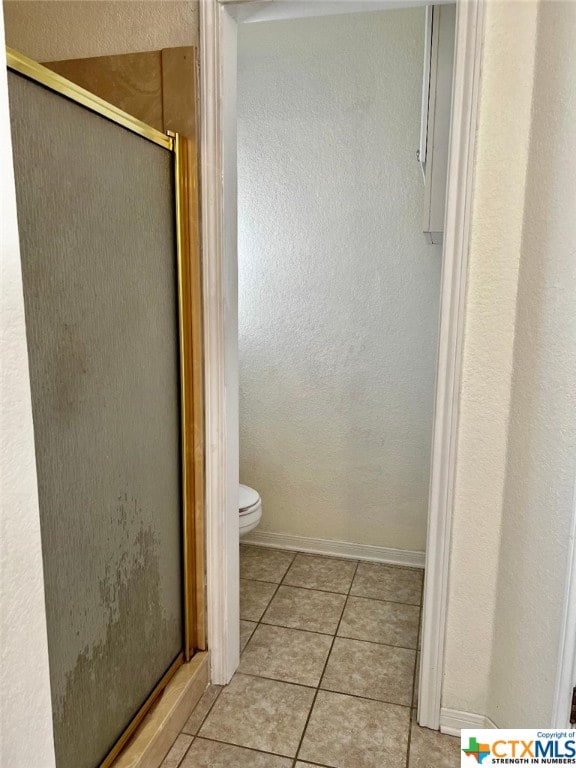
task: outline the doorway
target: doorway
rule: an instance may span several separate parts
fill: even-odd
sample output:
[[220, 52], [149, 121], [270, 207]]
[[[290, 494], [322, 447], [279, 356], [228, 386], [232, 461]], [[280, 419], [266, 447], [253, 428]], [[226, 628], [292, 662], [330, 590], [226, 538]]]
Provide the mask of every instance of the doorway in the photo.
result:
[[[207, 2], [201, 6], [202, 91], [203, 119], [202, 129], [203, 237], [205, 260], [205, 340], [207, 375], [207, 561], [209, 632], [216, 642], [212, 647], [213, 682], [229, 682], [238, 663], [238, 517], [238, 398], [237, 320], [236, 201], [236, 81], [237, 25], [260, 8], [259, 3]], [[452, 491], [454, 480], [454, 440], [457, 428], [459, 385], [470, 213], [469, 200], [474, 158], [474, 129], [478, 95], [480, 48], [482, 36], [482, 2], [457, 4], [456, 39], [446, 217], [441, 290], [440, 331], [428, 523], [419, 714], [419, 724], [438, 730], [440, 718], [444, 626], [446, 617]], [[295, 7], [284, 3], [277, 19], [289, 17]]]
[[[286, 547], [423, 568], [425, 543], [442, 250], [423, 233], [426, 189], [416, 153], [420, 135], [426, 10], [418, 7], [240, 24], [238, 28], [237, 139], [238, 169], [238, 294], [240, 483], [255, 490], [262, 498], [262, 521], [242, 541], [273, 547]], [[454, 6], [446, 5], [436, 24], [450, 15], [446, 55], [453, 52]], [[430, 141], [428, 175], [438, 162], [441, 128], [436, 125], [436, 142]]]

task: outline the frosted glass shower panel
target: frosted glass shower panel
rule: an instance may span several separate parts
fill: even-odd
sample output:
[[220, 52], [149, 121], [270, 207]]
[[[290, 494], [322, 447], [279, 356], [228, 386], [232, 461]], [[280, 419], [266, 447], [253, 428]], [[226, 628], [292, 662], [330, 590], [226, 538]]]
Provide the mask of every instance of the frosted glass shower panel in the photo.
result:
[[97, 768], [182, 649], [182, 604], [180, 452], [177, 292], [172, 153], [21, 75], [8, 73], [40, 506], [54, 727], [58, 768]]

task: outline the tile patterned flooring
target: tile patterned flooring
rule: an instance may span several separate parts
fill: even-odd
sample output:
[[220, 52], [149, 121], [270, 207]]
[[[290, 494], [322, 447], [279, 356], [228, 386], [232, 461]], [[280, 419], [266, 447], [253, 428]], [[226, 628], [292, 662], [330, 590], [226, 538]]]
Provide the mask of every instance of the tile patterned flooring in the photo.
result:
[[330, 768], [454, 768], [460, 764], [459, 740], [416, 725], [418, 645], [423, 577], [419, 570], [241, 545], [241, 663], [229, 686], [209, 686], [164, 761], [162, 768], [299, 768], [319, 766]]

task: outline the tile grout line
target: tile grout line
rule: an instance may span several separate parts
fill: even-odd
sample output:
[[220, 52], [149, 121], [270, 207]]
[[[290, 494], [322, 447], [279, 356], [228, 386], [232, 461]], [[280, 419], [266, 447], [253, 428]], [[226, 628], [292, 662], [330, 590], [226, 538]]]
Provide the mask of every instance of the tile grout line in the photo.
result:
[[[248, 747], [230, 742], [204, 736], [194, 736], [190, 745], [187, 749], [185, 754], [181, 759], [176, 767], [177, 768], [181, 766], [193, 743], [196, 739], [238, 748], [238, 749], [255, 752], [259, 754], [276, 757], [288, 760], [292, 760], [292, 768], [297, 764], [299, 758], [293, 758], [284, 754], [265, 751], [252, 747]], [[310, 765], [320, 768], [333, 768], [333, 767], [318, 763], [311, 762]], [[190, 734], [182, 734], [186, 735], [190, 736]]]
[[[278, 626], [283, 627], [283, 625], [279, 625], [263, 622], [263, 618], [275, 597], [280, 587], [289, 585], [284, 584], [284, 580], [288, 572], [293, 564], [298, 552], [293, 552], [294, 556], [292, 558], [279, 582], [266, 582], [256, 579], [241, 579], [245, 581], [254, 581], [260, 583], [276, 584], [276, 588], [267, 603], [259, 619], [255, 622], [256, 626], [253, 631], [246, 645], [250, 642], [253, 636], [261, 624], [265, 626]], [[329, 633], [325, 633], [315, 632], [318, 634], [329, 635]], [[358, 563], [356, 563], [354, 573], [355, 575]], [[244, 619], [240, 618], [241, 620], [250, 621], [254, 620]], [[294, 629], [293, 627], [285, 627], [283, 628]], [[343, 593], [329, 593], [342, 595]], [[302, 630], [305, 631], [314, 631], [312, 630]], [[312, 590], [315, 591], [323, 591], [321, 590]], [[242, 649], [241, 655], [244, 649]]]
[[[419, 608], [418, 633], [417, 637], [416, 648], [408, 648], [357, 638], [344, 638], [361, 642], [412, 651], [415, 656], [415, 664], [411, 700], [408, 706], [390, 702], [382, 702], [409, 709], [410, 715], [408, 738], [407, 761], [409, 760], [412, 725], [412, 706], [414, 702], [414, 692], [416, 676], [416, 663], [418, 652], [418, 640], [420, 636], [422, 616], [422, 604], [418, 605], [391, 600], [385, 600], [352, 594], [353, 583], [362, 560], [354, 560], [354, 569], [347, 593], [288, 584], [285, 580], [298, 555], [308, 556], [309, 553], [302, 553], [298, 551], [291, 551], [292, 557], [285, 570], [280, 582], [268, 582], [258, 579], [244, 579], [248, 581], [275, 584], [276, 588], [267, 602], [258, 621], [250, 619], [243, 619], [255, 624], [254, 628], [245, 647], [250, 643], [259, 626], [271, 626], [303, 632], [310, 632], [323, 636], [332, 636], [330, 647], [317, 686], [310, 686], [300, 683], [294, 683], [284, 680], [278, 680], [278, 682], [289, 682], [294, 685], [314, 690], [313, 698], [295, 756], [292, 759], [292, 768], [295, 768], [307, 730], [316, 701], [321, 688], [323, 678], [330, 659], [345, 611], [350, 597], [356, 597], [361, 599], [372, 600], [376, 602], [386, 602], [396, 605], [404, 605]], [[281, 585], [298, 589], [303, 589], [331, 594], [347, 595], [334, 633], [327, 633], [275, 624], [267, 623], [263, 621], [264, 616], [270, 605], [276, 596]], [[221, 688], [203, 719], [194, 738], [207, 738], [197, 735], [216, 703], [223, 688]], [[290, 759], [290, 756], [278, 754], [239, 745], [231, 744], [237, 747], [249, 749], [262, 754], [268, 754]], [[277, 680], [276, 678], [269, 678], [249, 673], [242, 673], [248, 676], [262, 679]], [[355, 698], [371, 701], [382, 701], [377, 699], [349, 694]], [[219, 743], [230, 744], [217, 739], [206, 739]], [[319, 558], [326, 558], [321, 554], [315, 555], [311, 552], [309, 556], [315, 556]], [[329, 768], [319, 763], [311, 763], [322, 768]], [[259, 549], [269, 549], [264, 546]], [[401, 569], [401, 566], [391, 566]], [[336, 560], [343, 558], [332, 558]], [[190, 736], [193, 734], [184, 734]]]
[[414, 673], [413, 680], [412, 693], [411, 706], [414, 707], [414, 699], [416, 688], [416, 683], [418, 668], [418, 657], [420, 650], [418, 647], [420, 643], [420, 636], [422, 625], [422, 621], [423, 609], [421, 606], [419, 617], [417, 638], [416, 642], [417, 646], [416, 651], [416, 660]]
[[410, 717], [410, 722], [408, 732], [407, 745], [406, 760], [405, 767], [409, 768], [410, 758], [411, 745], [412, 733], [412, 724], [413, 726], [412, 717], [412, 711]]
[[[319, 690], [324, 690], [335, 693], [341, 693], [343, 692], [320, 688], [328, 662], [334, 646], [336, 639], [352, 640], [358, 642], [365, 642], [374, 645], [400, 649], [409, 651], [414, 653], [414, 667], [416, 668], [417, 649], [383, 643], [337, 635], [347, 605], [348, 599], [351, 595], [351, 591], [356, 574], [360, 561], [356, 561], [350, 584], [338, 623], [334, 634], [292, 627], [264, 622], [263, 619], [265, 614], [280, 586], [285, 586], [284, 580], [295, 558], [294, 558], [284, 574], [282, 581], [278, 583], [277, 589], [264, 610], [260, 621], [256, 622], [256, 625], [246, 645], [244, 650], [248, 647], [259, 627], [277, 627], [281, 629], [288, 629], [297, 632], [310, 632], [325, 637], [332, 637], [332, 638], [327, 658], [322, 670], [318, 684], [315, 686], [308, 685], [289, 680], [252, 673], [240, 672], [240, 674], [261, 679], [285, 683], [309, 689], [315, 689], [316, 693], [312, 703], [313, 708]], [[413, 675], [410, 703], [406, 705], [391, 701], [353, 694], [344, 694], [362, 700], [380, 702], [386, 704], [407, 708], [411, 711], [413, 699], [413, 693], [414, 677]], [[419, 608], [419, 622], [421, 614], [421, 606], [413, 606]], [[339, 593], [329, 592], [329, 594], [337, 594], [342, 595], [346, 593]], [[328, 590], [311, 590], [314, 591], [321, 591], [328, 592]], [[246, 579], [246, 581], [259, 581], [255, 580]]]
[[[179, 762], [177, 763], [176, 768], [179, 768], [183, 763], [191, 748], [194, 741], [196, 737], [189, 734], [184, 734], [181, 730], [178, 736], [184, 735], [192, 737], [190, 743], [188, 746]], [[161, 768], [164, 764], [164, 760], [160, 767]], [[166, 755], [165, 760], [168, 755]]]
[[[295, 559], [297, 553], [293, 553], [293, 556], [290, 562], [287, 566], [283, 576], [282, 577], [279, 582], [272, 582], [255, 579], [251, 579], [243, 578], [240, 574], [240, 581], [254, 581], [260, 583], [274, 584], [277, 586], [266, 604], [259, 619], [256, 621], [256, 625], [248, 641], [249, 643], [260, 624], [263, 617], [279, 589], [285, 576]], [[254, 621], [249, 619], [243, 619], [241, 615], [239, 620]], [[240, 554], [242, 549], [242, 544], [240, 544]], [[241, 656], [244, 649], [242, 649], [239, 656]]]
[[[294, 765], [299, 761], [297, 757], [292, 758], [291, 756], [279, 753], [270, 752], [252, 747], [248, 747], [230, 742], [220, 740], [210, 737], [198, 736], [199, 739], [219, 744], [223, 744], [227, 746], [236, 747], [243, 750], [252, 751], [261, 754], [275, 757], [279, 757], [288, 760], [292, 760]], [[332, 766], [311, 762], [310, 764], [319, 768], [335, 768]]]
[[[293, 555], [290, 561], [287, 565], [285, 570], [279, 582], [272, 580], [266, 579], [262, 579], [247, 577], [243, 577], [240, 573], [240, 578], [246, 580], [277, 584], [281, 583], [286, 574], [291, 567], [296, 557], [297, 553], [289, 553]], [[240, 558], [242, 555], [242, 544], [240, 547]]]
[[[287, 567], [282, 578], [262, 614], [254, 629], [246, 646], [251, 642], [259, 626], [272, 626], [302, 632], [310, 632], [324, 636], [332, 636], [332, 640], [327, 658], [323, 668], [312, 704], [300, 742], [299, 751], [305, 734], [309, 719], [319, 691], [324, 690], [336, 693], [342, 693], [321, 688], [322, 682], [336, 639], [338, 638], [393, 648], [414, 652], [414, 671], [412, 683], [410, 703], [405, 705], [364, 696], [352, 694], [345, 694], [362, 700], [379, 702], [409, 709], [411, 715], [414, 691], [414, 682], [418, 649], [418, 641], [422, 611], [422, 606], [408, 603], [400, 603], [396, 601], [386, 601], [375, 598], [365, 598], [361, 596], [352, 594], [353, 585], [359, 565], [362, 561], [356, 559], [351, 581], [346, 595], [346, 599], [334, 634], [270, 623], [264, 621], [265, 614], [281, 586], [290, 586], [294, 588], [340, 595], [345, 593], [285, 584], [285, 580], [299, 552], [295, 556]], [[396, 605], [405, 605], [417, 608], [419, 612], [416, 642], [416, 648], [411, 648], [357, 638], [337, 635], [339, 630], [349, 597], [357, 597], [378, 602], [386, 602]], [[247, 676], [287, 683], [310, 689], [315, 687], [291, 681], [244, 672]], [[260, 581], [256, 579], [244, 579], [248, 581]]]
[[[280, 581], [276, 584], [276, 588], [265, 606], [259, 619], [255, 622], [256, 624], [245, 646], [241, 649], [238, 670], [241, 662], [241, 657], [244, 651], [254, 636], [256, 632], [262, 623], [262, 620], [272, 601], [276, 595], [284, 577], [294, 561], [296, 555], [295, 554], [291, 561], [288, 565], [285, 572]], [[257, 580], [244, 579], [247, 581], [255, 581]], [[265, 582], [268, 583], [276, 583], [274, 582]], [[241, 615], [239, 620], [242, 620]]]
[[265, 614], [270, 606], [282, 584], [283, 579], [290, 568], [295, 558], [295, 556], [287, 567], [284, 575], [281, 580], [277, 583], [276, 588], [271, 596], [264, 609], [250, 638], [249, 643], [250, 641], [260, 625], [262, 624], [262, 620]]
[[345, 562], [360, 562], [372, 566], [383, 566], [389, 568], [411, 571], [423, 572], [426, 566], [408, 565], [403, 565], [395, 562], [367, 559], [339, 554], [330, 554], [322, 552], [306, 551], [295, 549], [280, 547], [276, 547], [265, 544], [256, 544], [248, 542], [244, 543], [240, 542], [240, 548], [264, 550], [268, 552], [273, 552], [299, 555], [305, 558], [320, 558]]
[[[295, 768], [300, 750], [306, 733], [309, 722], [318, 694], [322, 689], [320, 688], [338, 633], [337, 635], [350, 596], [363, 598], [360, 595], [351, 595], [352, 586], [361, 560], [356, 560], [354, 570], [350, 584], [335, 632], [332, 635], [332, 642], [317, 685], [315, 687], [297, 683], [291, 683], [309, 689], [314, 688], [315, 692], [306, 721], [299, 743], [296, 754], [292, 760], [292, 768]], [[333, 594], [345, 594], [341, 592], [333, 592], [329, 590], [316, 589], [308, 587], [301, 587], [297, 585], [286, 584], [285, 579], [298, 554], [303, 554], [296, 551], [286, 569], [280, 582], [264, 582], [258, 579], [245, 579], [248, 581], [253, 581], [267, 583], [276, 583], [276, 588], [270, 598], [267, 602], [259, 620], [255, 622], [255, 626], [246, 645], [249, 643], [260, 625], [265, 626], [279, 626], [280, 628], [293, 629], [296, 631], [311, 632], [329, 637], [329, 633], [323, 633], [312, 630], [305, 630], [277, 625], [263, 623], [262, 619], [281, 586], [290, 586], [294, 588], [305, 589]], [[215, 739], [206, 738], [198, 735], [201, 729], [216, 703], [223, 688], [222, 686], [201, 721], [195, 734], [191, 734], [181, 730], [180, 734], [191, 738], [191, 742], [178, 764], [180, 766], [186, 757], [195, 739], [200, 738], [215, 742], [252, 750], [259, 753], [273, 755], [290, 759], [289, 756], [269, 752], [248, 747], [244, 747]], [[364, 598], [362, 599], [371, 599], [381, 602], [389, 602], [395, 604], [411, 605], [415, 607], [419, 607], [419, 614], [418, 637], [420, 632], [422, 613], [422, 606], [416, 606], [410, 603], [399, 603], [396, 601], [384, 601], [377, 598]], [[404, 648], [401, 646], [391, 646], [387, 644], [353, 638], [345, 638], [380, 645], [385, 645], [389, 647], [395, 647]], [[411, 702], [408, 708], [411, 714], [411, 708], [413, 703], [414, 691], [414, 683], [416, 675], [416, 664], [415, 669]], [[408, 740], [408, 756], [410, 748], [410, 739], [412, 724], [412, 717], [411, 719]], [[381, 701], [367, 697], [356, 696], [355, 698], [364, 699], [372, 701]], [[260, 675], [247, 675], [250, 676], [265, 679], [275, 680], [275, 678], [266, 678]], [[418, 649], [409, 648], [405, 650], [415, 651], [417, 657]], [[312, 763], [323, 768], [328, 768], [321, 764], [317, 763]], [[405, 706], [403, 705], [395, 704], [395, 706]], [[245, 621], [252, 621], [245, 618]]]
[[[200, 730], [213, 708], [223, 689], [221, 686], [220, 689], [201, 721], [195, 734], [188, 733], [182, 729], [187, 725], [185, 724], [177, 736], [187, 736], [191, 738], [190, 743], [182, 757], [175, 767], [178, 768], [181, 766], [189, 752], [195, 740], [198, 736]], [[194, 708], [194, 709], [190, 715], [190, 718], [201, 702], [202, 698], [208, 690], [211, 684], [209, 684]], [[163, 762], [160, 767], [162, 768]]]
[[[290, 584], [286, 581], [286, 579], [298, 556], [304, 554], [300, 552], [296, 552], [295, 556], [291, 562], [282, 579], [281, 584], [283, 586], [294, 588], [308, 589], [308, 590], [324, 592], [331, 594], [348, 595], [351, 587], [347, 590], [343, 592], [336, 592], [332, 590], [310, 587], [302, 587], [298, 585]], [[354, 578], [359, 564], [359, 560], [350, 560], [345, 562], [353, 563], [354, 567], [352, 577], [352, 582]]]
[[[256, 630], [259, 623], [266, 627], [277, 627], [280, 629], [290, 629], [296, 632], [308, 632], [313, 635], [319, 635], [322, 637], [332, 637], [332, 632], [321, 632], [317, 629], [303, 629], [300, 627], [290, 627], [286, 624], [274, 624], [270, 621], [256, 621], [253, 619], [241, 619], [241, 621], [246, 621], [252, 624], [256, 624], [250, 636], [250, 641]], [[350, 635], [337, 635], [343, 640], [354, 640], [359, 643], [368, 643], [371, 645], [383, 645], [387, 648], [399, 648], [404, 651], [413, 651], [416, 655], [420, 649], [411, 647], [407, 645], [394, 645], [391, 643], [382, 643], [378, 640], [367, 640], [363, 637], [353, 637]], [[344, 596], [342, 592], [335, 592], [332, 594], [338, 594]], [[264, 614], [268, 608], [269, 603], [264, 610]], [[420, 608], [416, 604], [413, 608]], [[271, 603], [273, 598], [269, 598]], [[349, 596], [354, 598], [354, 595]]]
[[[345, 592], [338, 592], [333, 590], [329, 590], [316, 587], [307, 587], [299, 585], [289, 584], [283, 580], [279, 582], [251, 578], [241, 577], [241, 581], [246, 581], [288, 587], [294, 589], [300, 589], [310, 591], [315, 591], [329, 594], [344, 595], [365, 600], [372, 600], [380, 603], [384, 602], [396, 605], [403, 605], [421, 609], [421, 603], [413, 603], [395, 600], [387, 600], [380, 598]], [[356, 568], [357, 568], [361, 561], [357, 561]]]
[[[342, 638], [402, 649], [418, 652], [419, 637], [422, 609], [422, 605], [386, 600], [380, 600], [376, 598], [368, 598], [351, 594], [350, 590], [346, 593], [302, 587], [290, 587], [296, 589], [303, 589], [309, 591], [313, 591], [342, 596], [346, 595], [344, 609], [348, 603], [348, 598], [352, 597], [363, 600], [372, 600], [379, 603], [386, 603], [392, 605], [402, 605], [418, 609], [419, 614], [418, 623], [418, 628], [416, 640], [416, 647], [403, 646], [386, 643], [348, 635], [341, 635]], [[275, 626], [288, 629], [311, 632], [326, 636], [331, 636], [331, 633], [280, 624], [264, 620], [265, 615], [281, 586], [292, 586], [285, 584], [283, 580], [278, 583], [274, 582], [263, 582], [253, 579], [242, 579], [245, 581], [261, 583], [276, 584], [276, 588], [270, 598], [265, 607], [259, 620], [249, 619], [241, 619], [245, 621], [250, 621], [257, 624], [250, 637], [249, 642], [260, 624], [267, 626]], [[353, 581], [360, 562], [361, 561], [357, 561], [354, 571]], [[339, 621], [336, 632], [337, 633], [340, 627]], [[288, 566], [287, 572], [291, 566]]]
[[250, 751], [265, 755], [282, 758], [289, 760], [296, 760], [289, 755], [280, 753], [267, 751], [253, 747], [249, 747], [239, 744], [214, 738], [215, 737], [199, 736], [196, 738], [218, 744], [222, 744], [228, 746], [235, 747], [242, 750]]
[[[410, 714], [410, 720], [408, 732], [406, 762], [406, 768], [409, 768], [410, 762], [410, 758], [412, 735], [414, 724], [414, 714], [413, 709], [416, 686], [416, 680], [418, 672], [418, 655], [419, 651], [417, 651], [416, 661], [414, 675], [412, 690], [412, 694]], [[418, 645], [419, 643], [420, 635], [422, 623], [423, 607], [421, 606], [419, 619], [418, 632]]]
[[[289, 551], [293, 555], [292, 559], [288, 565], [280, 582], [282, 586], [326, 592], [336, 594], [341, 594], [384, 602], [391, 602], [418, 607], [420, 607], [422, 602], [423, 583], [420, 588], [420, 602], [417, 603], [393, 600], [386, 600], [382, 598], [352, 593], [350, 589], [343, 592], [317, 587], [310, 587], [298, 584], [292, 584], [285, 581], [288, 574], [298, 556], [320, 559], [333, 559], [342, 562], [354, 564], [354, 577], [360, 564], [371, 563], [360, 559], [345, 559], [319, 554], [311, 554], [298, 551]], [[384, 563], [374, 563], [374, 565], [379, 565], [405, 571], [418, 572], [423, 578], [424, 573], [424, 569], [411, 568]], [[273, 580], [244, 577], [240, 577], [245, 580], [274, 584], [279, 583]], [[276, 550], [260, 545], [243, 545], [246, 546], [254, 546], [259, 549], [267, 551], [275, 551], [288, 553], [288, 550]]]
[[321, 684], [334, 646], [337, 635], [348, 601], [354, 580], [358, 569], [359, 561], [356, 561], [355, 567], [353, 572], [348, 591], [332, 640], [316, 689], [304, 726], [295, 755], [295, 761], [299, 760], [299, 756], [311, 717], [320, 689]]
[[[197, 737], [208, 716], [211, 712], [217, 701], [224, 687], [225, 686], [220, 686], [220, 689], [217, 694], [200, 723], [195, 734], [189, 734], [182, 730], [180, 733], [184, 733], [187, 735], [193, 736], [194, 738]], [[200, 699], [197, 704], [190, 716], [193, 714], [195, 709], [200, 705], [201, 699]], [[209, 689], [207, 688], [205, 692]]]
[[[418, 652], [418, 648], [391, 644], [348, 635], [337, 635], [341, 639], [351, 640], [374, 645], [381, 646], [414, 652], [416, 655]], [[263, 626], [274, 627], [302, 632], [306, 632], [319, 635], [324, 637], [328, 637], [332, 636], [332, 633], [324, 632], [279, 624], [274, 624], [270, 622], [261, 621], [257, 623]], [[253, 634], [256, 630], [256, 627], [253, 632]], [[346, 607], [346, 601], [344, 605]]]
[[394, 645], [390, 643], [382, 643], [377, 641], [364, 639], [365, 638], [356, 637], [349, 635], [337, 635], [341, 639], [352, 640], [357, 642], [361, 642], [373, 645], [410, 651], [417, 654], [418, 650], [417, 648], [410, 647], [406, 646]]
[[[253, 747], [248, 747], [217, 739], [198, 735], [208, 716], [212, 710], [222, 691], [227, 686], [222, 686], [215, 699], [202, 721], [194, 738], [200, 738], [212, 742], [254, 751], [262, 754], [291, 759], [289, 756], [257, 749]], [[276, 584], [276, 588], [270, 598], [262, 612], [261, 618], [255, 622], [253, 620], [243, 619], [256, 624], [245, 647], [240, 653], [240, 661], [243, 652], [252, 639], [258, 628], [261, 624], [261, 620], [277, 592], [282, 583], [282, 580]], [[287, 567], [286, 572], [288, 571], [295, 557], [295, 554], [291, 562]], [[252, 579], [244, 579], [247, 581], [259, 581]], [[296, 756], [293, 759], [293, 766], [296, 762]], [[248, 675], [241, 673], [253, 677], [260, 677], [255, 675]], [[186, 753], [186, 755], [192, 745], [192, 742]], [[233, 677], [238, 673], [237, 669]], [[263, 582], [266, 583], [276, 583], [274, 582]], [[263, 679], [270, 679], [268, 678], [260, 678]]]
[[410, 762], [411, 745], [412, 739], [412, 735], [414, 723], [414, 713], [412, 708], [410, 711], [410, 719], [408, 731], [407, 745], [406, 760], [406, 768], [409, 768]]
[[[315, 686], [278, 678], [270, 677], [253, 673], [240, 672], [242, 675], [259, 679], [283, 683], [311, 690], [317, 690], [329, 693], [334, 693], [366, 701], [382, 703], [392, 706], [398, 707], [412, 711], [412, 704], [401, 704], [397, 702], [380, 699], [375, 698], [358, 694], [345, 692], [328, 688], [321, 688], [322, 676], [319, 684]], [[324, 674], [326, 663], [323, 668], [322, 675]], [[330, 647], [330, 652], [332, 651], [333, 643]], [[333, 640], [339, 639], [336, 635]]]
[[[277, 583], [274, 591], [265, 606], [260, 617], [256, 622], [257, 626], [254, 629], [252, 634], [250, 638], [251, 639], [253, 635], [256, 631], [261, 623], [264, 615], [268, 609], [272, 601], [275, 597], [281, 585], [281, 582]], [[275, 584], [274, 582], [258, 582], [261, 583], [266, 583]], [[254, 580], [243, 579], [246, 581], [256, 581]], [[247, 618], [243, 620], [248, 620]]]

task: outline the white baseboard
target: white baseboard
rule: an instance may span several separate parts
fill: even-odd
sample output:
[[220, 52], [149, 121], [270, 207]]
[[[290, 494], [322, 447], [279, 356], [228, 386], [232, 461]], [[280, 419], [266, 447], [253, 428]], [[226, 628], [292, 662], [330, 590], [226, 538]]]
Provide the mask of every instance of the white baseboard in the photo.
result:
[[415, 568], [424, 568], [425, 562], [425, 553], [420, 551], [401, 550], [397, 549], [330, 540], [318, 539], [306, 537], [260, 531], [256, 530], [241, 538], [242, 543], [246, 543], [274, 548], [292, 550], [334, 556], [343, 558], [365, 560]]
[[445, 708], [442, 708], [440, 715], [440, 731], [445, 734], [459, 737], [461, 729], [494, 729], [498, 727], [486, 716], [473, 713]]

